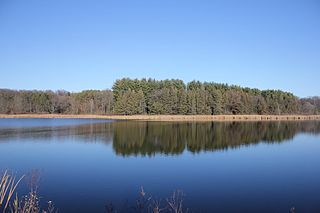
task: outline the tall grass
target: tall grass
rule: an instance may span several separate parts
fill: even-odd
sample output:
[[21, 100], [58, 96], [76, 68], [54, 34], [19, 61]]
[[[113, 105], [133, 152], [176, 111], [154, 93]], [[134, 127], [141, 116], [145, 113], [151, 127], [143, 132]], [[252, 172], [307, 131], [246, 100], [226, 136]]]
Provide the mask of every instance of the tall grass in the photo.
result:
[[9, 205], [9, 203], [18, 185], [24, 177], [24, 175], [17, 180], [16, 181], [16, 177], [12, 175], [6, 170], [1, 176], [0, 183], [0, 209], [3, 209], [3, 213], [6, 212], [7, 209]]
[[109, 213], [134, 212], [141, 213], [185, 213], [189, 212], [189, 209], [184, 207], [183, 203], [185, 195], [181, 190], [177, 190], [173, 192], [173, 194], [169, 197], [165, 199], [156, 199], [146, 193], [143, 187], [140, 188], [139, 194], [134, 203], [131, 204], [127, 203], [123, 204], [121, 208], [117, 208], [111, 203], [110, 203], [104, 207], [106, 207], [106, 212]]
[[[18, 195], [16, 192], [17, 187], [25, 176], [25, 174], [18, 179], [13, 175], [6, 170], [0, 177], [0, 212], [5, 213], [56, 213], [57, 211], [54, 206], [53, 202], [49, 201], [47, 209], [41, 209], [40, 204], [40, 199], [37, 193], [37, 186], [35, 187], [31, 186], [30, 192], [26, 195], [19, 199]], [[15, 199], [13, 197], [15, 193]]]

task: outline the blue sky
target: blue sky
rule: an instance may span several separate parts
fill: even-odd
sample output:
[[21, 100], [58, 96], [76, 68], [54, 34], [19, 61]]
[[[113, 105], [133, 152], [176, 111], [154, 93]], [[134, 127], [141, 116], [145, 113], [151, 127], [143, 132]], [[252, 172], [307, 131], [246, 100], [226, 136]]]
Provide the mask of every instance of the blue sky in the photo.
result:
[[320, 0], [243, 0], [206, 1], [202, 0], [116, 0], [112, 1], [84, 0], [0, 0], [0, 88], [25, 89], [62, 89], [74, 91], [111, 88], [114, 81], [119, 78], [126, 77], [136, 78], [149, 77], [158, 79], [177, 78], [187, 82], [192, 80], [211, 81], [265, 89], [280, 89], [292, 92], [301, 97], [305, 96], [320, 95], [320, 11]]

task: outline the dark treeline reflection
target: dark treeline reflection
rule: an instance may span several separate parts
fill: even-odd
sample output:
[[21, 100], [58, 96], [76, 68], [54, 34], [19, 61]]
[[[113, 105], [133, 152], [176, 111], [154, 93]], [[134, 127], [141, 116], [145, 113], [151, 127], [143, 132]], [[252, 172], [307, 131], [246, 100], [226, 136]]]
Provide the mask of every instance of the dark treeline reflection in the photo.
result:
[[207, 151], [222, 150], [230, 148], [235, 148], [244, 145], [256, 144], [260, 142], [273, 143], [279, 143], [286, 140], [291, 139], [298, 133], [309, 133], [316, 134], [320, 133], [320, 122], [307, 121], [305, 122], [216, 122], [177, 123], [165, 122], [117, 122], [113, 124], [113, 146], [116, 153], [124, 156], [135, 155], [153, 155], [157, 153], [170, 154], [180, 154], [186, 149], [194, 153], [202, 151]]
[[35, 141], [39, 139], [58, 142], [62, 139], [71, 139], [77, 141], [108, 143], [113, 141], [113, 148], [118, 155], [126, 156], [135, 155], [144, 155], [151, 156], [157, 153], [168, 154], [179, 154], [186, 150], [195, 153], [202, 151], [208, 151], [223, 150], [231, 148], [236, 148], [242, 145], [246, 145], [255, 144], [260, 142], [273, 143], [279, 143], [286, 140], [292, 139], [296, 134], [301, 133], [320, 134], [320, 122], [314, 121], [292, 122], [184, 122], [148, 122], [120, 121], [118, 122], [95, 123], [74, 125], [54, 126], [21, 127], [17, 128], [13, 127], [0, 128], [0, 142], [5, 142], [19, 140], [28, 140]]

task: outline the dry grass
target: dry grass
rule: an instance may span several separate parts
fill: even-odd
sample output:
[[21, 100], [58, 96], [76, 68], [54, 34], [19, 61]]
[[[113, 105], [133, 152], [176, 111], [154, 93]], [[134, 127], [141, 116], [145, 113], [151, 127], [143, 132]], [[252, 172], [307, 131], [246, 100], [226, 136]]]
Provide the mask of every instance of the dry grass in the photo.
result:
[[40, 204], [40, 199], [36, 191], [30, 191], [29, 193], [20, 200], [19, 199], [17, 195], [13, 203], [13, 207], [11, 209], [11, 213], [57, 213], [57, 211], [53, 203], [53, 202], [50, 201], [49, 200], [47, 209], [41, 209]]
[[[55, 208], [53, 203], [49, 200], [47, 209], [40, 209], [40, 199], [37, 194], [36, 187], [31, 189], [29, 193], [21, 199], [18, 198], [18, 194], [16, 192], [17, 187], [25, 176], [25, 175], [18, 179], [6, 170], [0, 177], [0, 210], [4, 213], [8, 212], [15, 213], [56, 213], [57, 211]], [[12, 203], [11, 201], [14, 195], [15, 192], [15, 197]]]
[[20, 179], [19, 178], [16, 182], [16, 177], [8, 173], [7, 169], [1, 177], [0, 182], [0, 209], [3, 209], [3, 212], [5, 212], [9, 205], [9, 203], [18, 185], [24, 177], [23, 175]]
[[278, 121], [284, 121], [291, 120], [289, 121], [300, 120], [320, 120], [320, 115], [95, 115], [85, 114], [81, 115], [65, 114], [16, 114], [14, 115], [0, 114], [0, 118], [77, 118], [103, 119], [126, 120], [132, 120], [155, 121]]
[[178, 190], [174, 191], [172, 195], [168, 198], [163, 200], [164, 199], [155, 199], [151, 196], [149, 195], [145, 192], [143, 187], [140, 188], [139, 195], [131, 206], [126, 204], [124, 205], [119, 209], [115, 208], [112, 203], [106, 206], [106, 212], [109, 213], [131, 212], [150, 213], [185, 213], [189, 212], [189, 209], [184, 207], [183, 204], [185, 194], [180, 190]]

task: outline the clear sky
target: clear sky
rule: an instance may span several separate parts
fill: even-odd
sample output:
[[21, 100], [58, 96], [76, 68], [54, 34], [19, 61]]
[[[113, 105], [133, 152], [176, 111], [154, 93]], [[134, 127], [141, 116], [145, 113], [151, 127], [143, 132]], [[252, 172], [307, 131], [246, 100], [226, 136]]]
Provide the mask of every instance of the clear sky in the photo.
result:
[[292, 92], [301, 97], [305, 96], [320, 95], [320, 0], [314, 0], [221, 0], [217, 1], [211, 0], [101, 0], [0, 0], [0, 88], [25, 89], [44, 89], [78, 91], [85, 89], [102, 89], [111, 88], [114, 81], [119, 78], [126, 77], [136, 78], [149, 77], [158, 79], [177, 78], [187, 82], [192, 80], [211, 81], [265, 89], [280, 89]]

